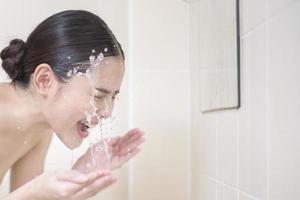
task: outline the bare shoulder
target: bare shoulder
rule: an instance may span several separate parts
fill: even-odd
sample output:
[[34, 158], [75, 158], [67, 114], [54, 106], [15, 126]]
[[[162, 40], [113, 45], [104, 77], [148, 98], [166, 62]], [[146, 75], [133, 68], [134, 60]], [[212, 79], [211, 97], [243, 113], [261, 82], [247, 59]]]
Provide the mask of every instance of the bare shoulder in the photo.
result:
[[[1, 97], [3, 95], [0, 95], [0, 136], [1, 134], [1, 133], [6, 132], [10, 128], [12, 124], [9, 122], [11, 122], [9, 113], [8, 109], [6, 105], [6, 103], [3, 97]], [[1, 90], [0, 92], [1, 94]]]
[[49, 146], [49, 145], [51, 142], [53, 135], [53, 131], [51, 130], [45, 130], [47, 131], [42, 131], [44, 132], [40, 133], [39, 142], [37, 142], [41, 145], [45, 146]]
[[9, 96], [8, 87], [6, 83], [1, 83], [0, 86], [0, 131], [2, 126], [10, 125], [6, 123], [8, 118], [9, 113], [8, 110], [9, 100]]

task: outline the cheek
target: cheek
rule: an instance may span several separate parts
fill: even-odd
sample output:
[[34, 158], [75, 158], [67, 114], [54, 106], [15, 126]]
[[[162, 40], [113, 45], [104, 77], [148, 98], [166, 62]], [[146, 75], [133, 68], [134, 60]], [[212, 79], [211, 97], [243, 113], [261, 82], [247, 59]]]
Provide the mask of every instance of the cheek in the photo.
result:
[[89, 98], [83, 95], [73, 94], [65, 94], [61, 99], [56, 101], [51, 109], [53, 109], [52, 112], [52, 119], [56, 120], [56, 124], [60, 124], [60, 126], [64, 124], [70, 126], [74, 124], [79, 120], [85, 117], [85, 111], [88, 110], [88, 100]]
[[[85, 113], [92, 109], [91, 108], [91, 100], [93, 100], [92, 92], [91, 88], [87, 85], [83, 83], [77, 84], [74, 83], [67, 88], [65, 88], [65, 89], [61, 99], [60, 97], [60, 109], [68, 113], [67, 114], [67, 115], [71, 115], [70, 118], [74, 119], [77, 121], [85, 117]], [[75, 85], [79, 85], [76, 88]]]

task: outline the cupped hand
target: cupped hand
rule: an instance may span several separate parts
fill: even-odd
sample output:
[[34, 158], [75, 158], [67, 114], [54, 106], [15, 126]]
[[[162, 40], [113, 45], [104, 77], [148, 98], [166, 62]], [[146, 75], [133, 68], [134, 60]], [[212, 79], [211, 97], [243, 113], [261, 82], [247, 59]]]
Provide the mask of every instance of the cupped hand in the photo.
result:
[[98, 170], [112, 170], [121, 167], [125, 163], [136, 155], [140, 152], [142, 143], [144, 143], [145, 139], [144, 136], [144, 132], [138, 129], [133, 129], [123, 136], [105, 139], [99, 142], [94, 145], [81, 157], [78, 160], [72, 168], [84, 172], [88, 172]]
[[84, 200], [91, 197], [95, 195], [102, 190], [106, 188], [116, 182], [116, 178], [108, 172], [93, 172], [86, 174], [73, 170], [68, 171], [60, 171], [49, 173], [43, 174], [22, 186], [8, 196], [5, 200], [20, 199], [50, 200]]

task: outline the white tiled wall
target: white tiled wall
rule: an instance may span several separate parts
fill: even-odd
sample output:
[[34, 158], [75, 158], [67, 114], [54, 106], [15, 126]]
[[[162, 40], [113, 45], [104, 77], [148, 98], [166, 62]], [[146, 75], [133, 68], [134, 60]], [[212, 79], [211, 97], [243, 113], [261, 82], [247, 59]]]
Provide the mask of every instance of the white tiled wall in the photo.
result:
[[167, 199], [178, 200], [188, 199], [188, 139], [189, 117], [189, 71], [188, 67], [189, 51], [189, 36], [188, 32], [189, 28], [189, 5], [181, 0], [176, 1], [172, 0], [131, 0], [131, 28], [132, 40], [130, 40], [131, 48], [132, 72], [131, 87], [132, 97], [131, 101], [132, 105], [132, 125], [142, 127], [146, 132], [146, 142], [141, 156], [132, 162], [132, 179], [131, 200], [163, 200]]
[[[300, 166], [299, 146], [300, 140], [299, 132], [300, 110], [300, 92], [299, 87], [300, 81], [299, 77], [300, 71], [300, 1], [294, 0], [241, 0], [241, 92], [242, 104], [241, 109], [204, 114], [199, 113], [198, 102], [198, 92], [197, 50], [195, 44], [191, 44], [191, 95], [192, 112], [191, 117], [192, 136], [191, 134], [192, 170], [191, 175], [192, 179], [191, 200], [296, 200], [300, 198], [299, 170]], [[197, 28], [195, 22], [191, 22], [192, 30]], [[191, 31], [191, 38], [197, 37]], [[192, 9], [191, 14], [196, 11]]]

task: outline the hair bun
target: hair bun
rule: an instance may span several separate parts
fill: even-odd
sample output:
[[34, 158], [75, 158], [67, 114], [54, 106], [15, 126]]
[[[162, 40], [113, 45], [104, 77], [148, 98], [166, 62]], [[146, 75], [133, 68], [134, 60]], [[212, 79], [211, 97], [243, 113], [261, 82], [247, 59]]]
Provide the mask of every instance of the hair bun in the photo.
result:
[[2, 66], [3, 68], [12, 80], [15, 80], [18, 75], [20, 75], [21, 72], [22, 74], [22, 68], [20, 65], [22, 57], [24, 53], [25, 47], [25, 43], [23, 40], [19, 39], [15, 39], [10, 42], [9, 46], [8, 46], [2, 50], [0, 55], [3, 62], [2, 61]]

